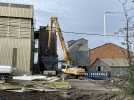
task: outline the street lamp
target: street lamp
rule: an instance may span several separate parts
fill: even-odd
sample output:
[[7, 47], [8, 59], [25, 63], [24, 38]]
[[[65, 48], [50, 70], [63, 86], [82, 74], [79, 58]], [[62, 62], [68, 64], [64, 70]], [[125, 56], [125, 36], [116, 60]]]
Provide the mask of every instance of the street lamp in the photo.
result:
[[116, 14], [123, 14], [123, 12], [116, 12], [110, 11], [106, 11], [104, 14], [104, 35], [106, 35], [107, 31], [106, 18], [107, 15]]
[[130, 50], [129, 45], [129, 41], [128, 43], [129, 39], [129, 38], [128, 34], [129, 36], [128, 32], [129, 34], [128, 30], [129, 32], [128, 28], [130, 26], [128, 26], [130, 19], [131, 21], [131, 16], [129, 19], [128, 14], [125, 8], [124, 7], [123, 5], [123, 12], [119, 12], [115, 11], [117, 12], [110, 11], [106, 11], [104, 14], [104, 35], [106, 35], [106, 15], [117, 14], [123, 14], [125, 16], [126, 26], [125, 30], [126, 32], [126, 36], [127, 50], [128, 53], [129, 65], [131, 61], [130, 59], [130, 55], [129, 48]]

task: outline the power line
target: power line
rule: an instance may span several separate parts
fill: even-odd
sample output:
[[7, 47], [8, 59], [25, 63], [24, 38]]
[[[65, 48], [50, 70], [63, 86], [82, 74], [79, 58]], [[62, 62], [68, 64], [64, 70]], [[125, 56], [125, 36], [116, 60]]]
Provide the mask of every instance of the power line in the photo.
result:
[[89, 33], [81, 32], [82, 33], [78, 32], [72, 32], [62, 31], [63, 33], [67, 33], [79, 35], [84, 35], [97, 36], [101, 36], [106, 37], [104, 36], [109, 37], [127, 37], [124, 35], [107, 35], [101, 34], [97, 34], [91, 33], [93, 34]]
[[[78, 35], [85, 35], [96, 36], [109, 37], [122, 37], [123, 38], [127, 36], [124, 35], [108, 35], [104, 34], [106, 35], [102, 34], [91, 33], [83, 32], [76, 32], [66, 31], [62, 30], [63, 33], [66, 33]], [[11, 25], [11, 22], [8, 26], [8, 24], [2, 24], [4, 23], [1, 24], [0, 22], [0, 28], [2, 28], [2, 26], [7, 26], [17, 28], [17, 29], [21, 28], [24, 29], [22, 28], [27, 29], [36, 29], [33, 27], [27, 27], [15, 25]], [[47, 30], [49, 31], [48, 28]], [[4, 30], [3, 29], [3, 31], [4, 31]], [[5, 31], [6, 31], [6, 30], [5, 29]]]

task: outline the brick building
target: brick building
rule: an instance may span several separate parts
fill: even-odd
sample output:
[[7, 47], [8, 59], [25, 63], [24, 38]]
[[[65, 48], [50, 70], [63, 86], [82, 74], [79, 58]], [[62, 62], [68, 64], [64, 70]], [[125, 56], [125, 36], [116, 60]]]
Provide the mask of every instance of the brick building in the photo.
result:
[[129, 66], [127, 56], [127, 50], [115, 44], [109, 43], [102, 45], [97, 47], [90, 50], [90, 54], [91, 66], [91, 70], [100, 71], [110, 71], [113, 77], [114, 76], [118, 76], [127, 75], [128, 67]]

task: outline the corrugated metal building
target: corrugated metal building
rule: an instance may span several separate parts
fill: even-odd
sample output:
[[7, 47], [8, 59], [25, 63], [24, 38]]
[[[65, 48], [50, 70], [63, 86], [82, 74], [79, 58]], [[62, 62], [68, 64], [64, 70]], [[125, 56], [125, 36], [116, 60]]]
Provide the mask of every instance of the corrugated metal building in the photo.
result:
[[32, 32], [33, 18], [33, 6], [29, 5], [18, 4], [0, 3], [0, 65], [10, 65], [14, 67], [16, 69], [14, 73], [17, 74], [26, 74], [31, 73], [32, 55], [31, 48], [32, 50], [32, 43], [33, 35], [32, 37], [33, 30]]
[[80, 38], [82, 39], [68, 41], [68, 46], [71, 58], [72, 58], [72, 62], [74, 66], [89, 66], [89, 51], [88, 44], [88, 40], [87, 40], [83, 38]]

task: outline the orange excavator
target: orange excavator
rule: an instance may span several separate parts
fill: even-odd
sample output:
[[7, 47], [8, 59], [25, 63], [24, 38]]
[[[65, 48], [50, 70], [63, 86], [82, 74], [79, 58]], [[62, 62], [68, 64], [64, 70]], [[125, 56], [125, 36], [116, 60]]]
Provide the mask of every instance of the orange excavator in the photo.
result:
[[64, 74], [71, 76], [71, 75], [74, 76], [79, 76], [77, 77], [85, 75], [85, 69], [72, 66], [71, 61], [72, 63], [70, 55], [66, 46], [65, 43], [61, 29], [59, 25], [57, 17], [53, 17], [55, 16], [51, 17], [50, 23], [48, 25], [49, 36], [48, 47], [50, 45], [51, 41], [51, 34], [52, 32], [56, 33], [57, 37], [59, 38], [60, 42], [64, 55], [65, 68], [61, 70], [65, 73]]

